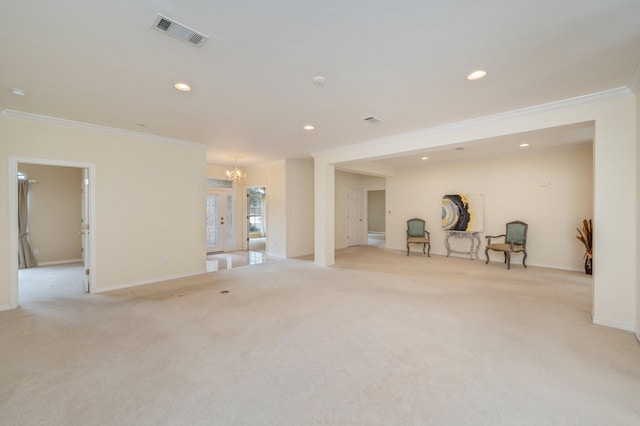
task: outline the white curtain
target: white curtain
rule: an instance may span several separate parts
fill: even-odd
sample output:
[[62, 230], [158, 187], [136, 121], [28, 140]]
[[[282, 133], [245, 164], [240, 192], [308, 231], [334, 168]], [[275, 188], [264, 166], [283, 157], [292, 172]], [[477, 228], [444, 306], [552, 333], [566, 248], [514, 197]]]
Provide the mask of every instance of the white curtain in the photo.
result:
[[19, 269], [30, 268], [37, 266], [37, 262], [31, 249], [29, 244], [27, 231], [28, 211], [27, 194], [28, 196], [29, 184], [27, 180], [18, 180], [18, 226], [19, 238], [18, 242], [19, 252]]

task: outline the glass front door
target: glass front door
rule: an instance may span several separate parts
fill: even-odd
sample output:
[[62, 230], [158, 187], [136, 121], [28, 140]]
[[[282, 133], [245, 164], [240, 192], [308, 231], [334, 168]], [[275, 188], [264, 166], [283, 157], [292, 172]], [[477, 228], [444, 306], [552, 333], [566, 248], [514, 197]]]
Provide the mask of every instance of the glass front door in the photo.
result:
[[207, 194], [206, 203], [206, 238], [207, 252], [218, 252], [230, 250], [234, 249], [233, 204], [233, 194], [228, 191], [209, 189]]

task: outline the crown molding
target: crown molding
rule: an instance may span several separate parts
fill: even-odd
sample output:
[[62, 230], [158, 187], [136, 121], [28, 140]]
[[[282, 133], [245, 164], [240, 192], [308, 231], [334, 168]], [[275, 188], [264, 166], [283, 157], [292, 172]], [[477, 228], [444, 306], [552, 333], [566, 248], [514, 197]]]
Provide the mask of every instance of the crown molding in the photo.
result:
[[488, 124], [507, 119], [533, 114], [573, 107], [606, 99], [632, 95], [634, 93], [627, 87], [620, 87], [614, 89], [551, 102], [496, 114], [432, 127], [382, 138], [362, 142], [350, 145], [340, 147], [325, 151], [320, 151], [310, 154], [316, 159], [339, 155], [345, 153], [349, 153], [355, 150], [360, 151], [373, 147], [383, 145], [392, 145], [399, 142], [445, 132]]
[[194, 148], [203, 149], [208, 148], [207, 144], [179, 139], [160, 136], [139, 132], [132, 131], [111, 127], [76, 121], [41, 115], [5, 109], [0, 111], [0, 118], [4, 118], [13, 119], [41, 124], [60, 126], [70, 128], [82, 129], [91, 132], [111, 134], [149, 140], [155, 142], [178, 145]]
[[373, 162], [349, 162], [336, 165], [336, 170], [341, 171], [377, 177], [391, 177], [396, 175], [396, 169], [385, 165], [376, 163], [372, 161]]

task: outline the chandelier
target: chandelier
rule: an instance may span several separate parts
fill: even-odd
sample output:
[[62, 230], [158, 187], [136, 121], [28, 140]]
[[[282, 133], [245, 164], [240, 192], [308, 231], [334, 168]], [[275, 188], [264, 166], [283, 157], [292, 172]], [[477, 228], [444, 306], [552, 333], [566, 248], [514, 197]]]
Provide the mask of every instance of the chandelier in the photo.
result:
[[243, 172], [237, 168], [237, 158], [235, 158], [235, 165], [234, 170], [227, 170], [226, 172], [227, 180], [232, 181], [230, 182], [237, 183], [243, 181], [246, 179], [246, 172]]

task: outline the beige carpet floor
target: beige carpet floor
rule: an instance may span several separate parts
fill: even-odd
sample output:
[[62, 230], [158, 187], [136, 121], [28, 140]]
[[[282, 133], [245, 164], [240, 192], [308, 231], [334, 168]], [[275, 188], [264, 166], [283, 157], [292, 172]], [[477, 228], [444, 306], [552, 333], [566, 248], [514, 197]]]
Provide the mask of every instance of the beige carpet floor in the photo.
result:
[[58, 287], [51, 294], [26, 300], [19, 310], [0, 312], [0, 424], [129, 425], [542, 425], [640, 425], [640, 344], [631, 333], [591, 324], [591, 279], [580, 273], [514, 265], [509, 272], [500, 264], [460, 258], [430, 257], [364, 246], [338, 251], [336, 267], [316, 267], [309, 259], [281, 260], [100, 295], [88, 295]]

